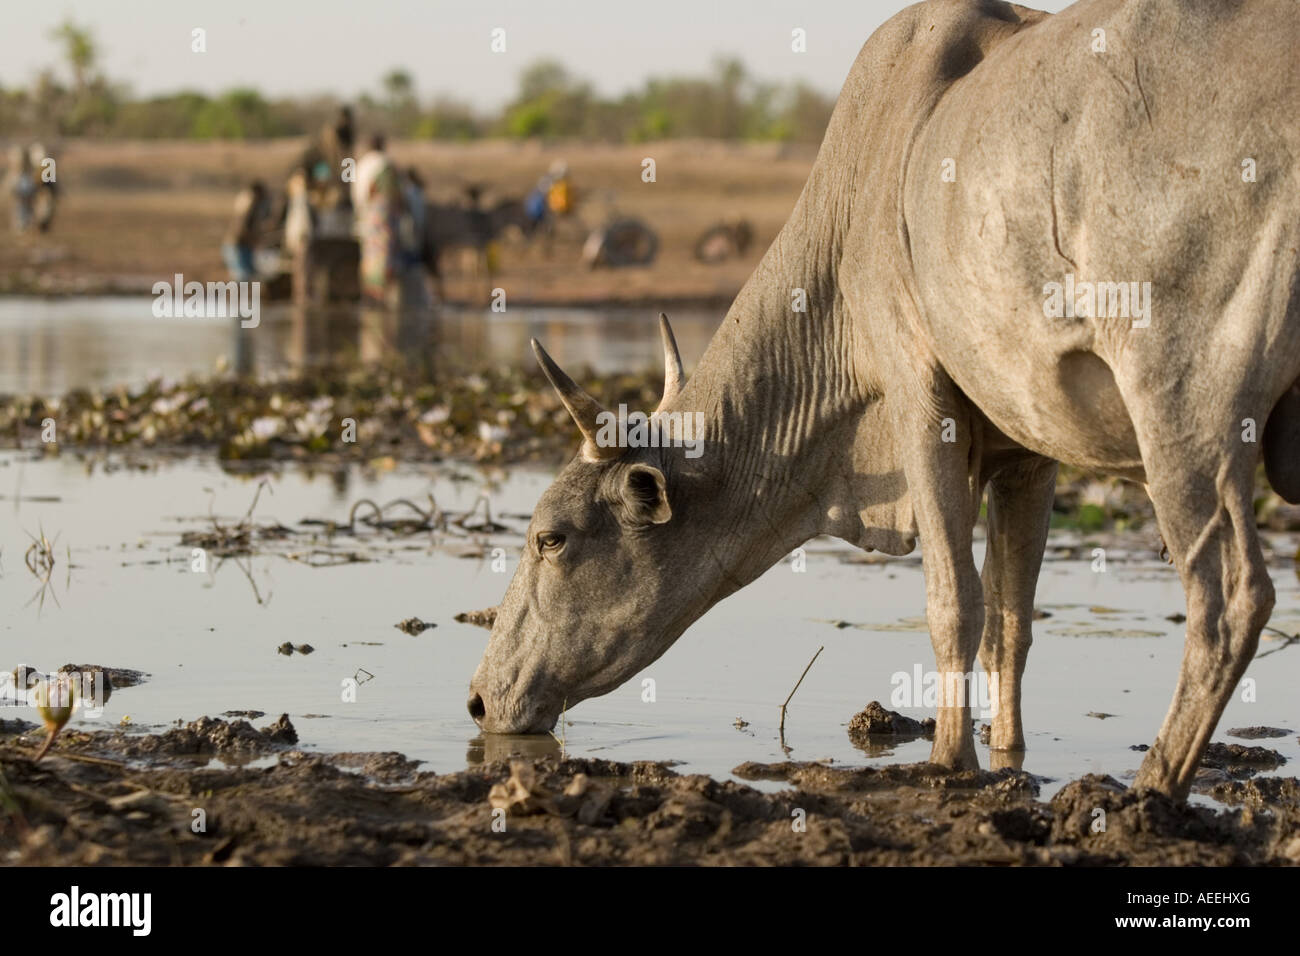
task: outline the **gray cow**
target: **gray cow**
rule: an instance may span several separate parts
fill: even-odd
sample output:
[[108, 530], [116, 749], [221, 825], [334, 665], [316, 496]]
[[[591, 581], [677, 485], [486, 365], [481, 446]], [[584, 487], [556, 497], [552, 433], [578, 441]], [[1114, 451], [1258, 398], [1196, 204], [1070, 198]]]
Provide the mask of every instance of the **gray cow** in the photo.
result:
[[[808, 182], [790, 218], [727, 314], [693, 377], [683, 385], [672, 344], [662, 412], [703, 413], [703, 453], [689, 458], [680, 447], [612, 448], [599, 431], [601, 407], [537, 350], [584, 436], [583, 448], [538, 502], [524, 553], [471, 686], [470, 713], [486, 732], [546, 732], [564, 706], [610, 691], [656, 659], [703, 613], [818, 533], [899, 555], [923, 539], [929, 627], [940, 673], [968, 674], [977, 656], [999, 687], [990, 745], [997, 752], [1024, 750], [1019, 696], [1058, 460], [1144, 483], [1187, 594], [1187, 646], [1173, 702], [1135, 784], [1184, 798], [1218, 719], [1252, 657], [1275, 600], [1255, 530], [1251, 491], [1262, 449], [1271, 483], [1289, 501], [1300, 497], [1300, 23], [1293, 0], [1085, 0], [1054, 16], [990, 0], [934, 0], [904, 9], [868, 39], [848, 77]], [[941, 698], [932, 759], [957, 768], [976, 766], [968, 702], [951, 693]], [[989, 538], [982, 576], [972, 557], [972, 530], [987, 489]]]

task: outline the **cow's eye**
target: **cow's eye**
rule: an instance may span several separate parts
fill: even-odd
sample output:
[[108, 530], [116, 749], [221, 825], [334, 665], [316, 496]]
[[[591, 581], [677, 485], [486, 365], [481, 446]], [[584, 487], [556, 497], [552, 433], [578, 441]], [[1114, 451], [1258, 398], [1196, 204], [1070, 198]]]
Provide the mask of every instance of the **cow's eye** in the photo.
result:
[[565, 536], [562, 534], [546, 532], [548, 533], [542, 533], [537, 536], [537, 545], [540, 552], [555, 552], [560, 550], [563, 546], [565, 542]]

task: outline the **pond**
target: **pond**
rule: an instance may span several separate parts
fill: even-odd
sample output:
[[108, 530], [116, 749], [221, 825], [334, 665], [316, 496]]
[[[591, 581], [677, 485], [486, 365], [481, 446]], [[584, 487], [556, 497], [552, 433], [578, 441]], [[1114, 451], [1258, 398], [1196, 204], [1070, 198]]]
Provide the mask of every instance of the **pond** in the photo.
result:
[[[80, 717], [74, 726], [123, 722], [142, 732], [237, 709], [289, 714], [308, 750], [398, 750], [441, 772], [510, 753], [558, 750], [553, 739], [483, 737], [466, 714], [467, 685], [488, 639], [487, 630], [453, 620], [457, 613], [495, 606], [509, 582], [532, 506], [552, 476], [544, 470], [482, 471], [466, 466], [284, 468], [270, 472], [253, 519], [287, 530], [250, 557], [216, 559], [197, 572], [181, 534], [237, 522], [251, 505], [260, 479], [224, 471], [210, 460], [86, 455], [65, 451], [55, 459], [17, 451], [0, 455], [0, 633], [6, 666], [92, 664], [146, 670], [148, 682], [115, 693], [99, 723]], [[791, 701], [783, 738], [791, 759], [856, 764], [924, 761], [930, 746], [922, 739], [867, 753], [851, 744], [845, 729], [850, 717], [872, 699], [890, 706], [896, 675], [932, 670], [919, 555], [879, 562], [834, 540], [810, 542], [805, 563], [785, 561], [710, 611], [665, 656], [609, 695], [574, 706], [558, 733], [568, 753], [620, 760], [672, 760], [683, 770], [726, 778], [740, 762], [785, 760], [778, 728], [779, 707], [818, 648], [825, 647]], [[1130, 780], [1168, 707], [1182, 652], [1182, 627], [1167, 617], [1185, 609], [1177, 575], [1155, 557], [1151, 539], [1132, 534], [1109, 541], [1105, 573], [1094, 570], [1090, 543], [1073, 532], [1055, 531], [1036, 602], [1049, 616], [1037, 621], [1023, 696], [1029, 771], [1051, 778], [1044, 796], [1078, 775], [1097, 771]], [[1258, 741], [1298, 761], [1293, 691], [1300, 679], [1300, 648], [1265, 639], [1247, 674], [1257, 684], [1253, 703], [1235, 696], [1214, 739], [1233, 726], [1265, 725], [1292, 728], [1287, 738]], [[347, 525], [353, 504], [364, 497], [382, 504], [403, 497], [426, 508], [429, 494], [450, 514], [468, 513], [485, 494], [503, 531], [486, 534], [460, 528], [406, 535], [356, 525], [356, 533], [328, 535], [313, 519]], [[1269, 535], [1278, 600], [1273, 624], [1291, 634], [1300, 628], [1294, 535]], [[54, 539], [54, 571], [44, 585], [23, 565], [30, 534]], [[393, 626], [413, 616], [438, 625], [414, 637]], [[358, 680], [356, 702], [344, 702], [341, 687], [347, 677]], [[286, 642], [313, 646], [307, 655], [276, 652]], [[926, 708], [894, 707], [920, 719]]]
[[[396, 354], [430, 357], [431, 363], [451, 370], [467, 363], [533, 364], [529, 338], [538, 337], [553, 357], [572, 372], [587, 367], [599, 373], [643, 370], [661, 362], [657, 315], [648, 309], [508, 308], [505, 312], [451, 308], [405, 316], [348, 308], [314, 312], [286, 305], [264, 305], [258, 327], [243, 329], [237, 319], [155, 318], [150, 297], [70, 298], [0, 297], [0, 394], [57, 396], [73, 388], [138, 387], [153, 378], [179, 379], [224, 368], [255, 375], [274, 374], [338, 358], [377, 360]], [[670, 315], [679, 345], [689, 364], [698, 359], [723, 316], [722, 310], [682, 309]]]
[[[290, 714], [307, 749], [401, 751], [441, 773], [518, 751], [554, 752], [554, 739], [481, 736], [466, 713], [467, 686], [488, 638], [487, 630], [453, 620], [458, 613], [496, 606], [508, 584], [532, 507], [554, 475], [545, 469], [483, 470], [466, 465], [279, 466], [264, 476], [223, 470], [210, 456], [162, 457], [133, 453], [83, 454], [66, 446], [58, 457], [0, 452], [0, 599], [9, 611], [0, 622], [5, 667], [93, 664], [147, 671], [151, 679], [114, 696], [103, 719], [145, 732], [202, 716], [249, 710]], [[930, 745], [921, 739], [863, 752], [849, 740], [845, 725], [872, 699], [916, 718], [929, 715], [923, 701], [900, 696], [934, 667], [925, 621], [921, 553], [889, 561], [822, 538], [707, 613], [665, 656], [611, 694], [576, 705], [556, 731], [569, 753], [621, 760], [666, 760], [723, 778], [744, 761], [822, 760], [851, 765], [924, 760]], [[537, 335], [562, 365], [604, 372], [645, 369], [659, 360], [658, 328], [652, 314], [623, 309], [451, 310], [401, 317], [347, 309], [310, 314], [288, 306], [267, 307], [257, 329], [240, 329], [237, 320], [155, 319], [149, 298], [58, 299], [0, 298], [0, 393], [57, 395], [73, 387], [129, 386], [230, 368], [265, 377], [330, 360], [428, 355], [431, 370], [487, 361], [517, 367], [533, 362], [527, 339]], [[1130, 778], [1165, 714], [1181, 660], [1183, 593], [1174, 570], [1158, 560], [1154, 532], [1110, 535], [1105, 572], [1095, 570], [1092, 537], [1054, 530], [1038, 590], [1036, 631], [1023, 695], [1029, 771], [1050, 778], [1043, 795], [1086, 772]], [[1285, 726], [1289, 736], [1258, 742], [1299, 760], [1292, 691], [1300, 680], [1300, 649], [1267, 634], [1249, 671], [1255, 694], [1234, 696], [1214, 739], [1238, 726]], [[465, 514], [486, 498], [504, 530], [483, 534], [472, 527], [399, 535], [348, 521], [356, 501], [405, 499], [425, 509], [430, 496], [450, 514]], [[239, 521], [264, 478], [254, 520], [286, 529], [244, 557], [210, 558], [199, 572], [181, 535]], [[1265, 535], [1279, 597], [1272, 625], [1293, 635], [1300, 627], [1294, 535]], [[673, 314], [675, 332], [688, 363], [698, 360], [722, 315], [702, 308]], [[54, 571], [44, 583], [26, 569], [23, 553], [41, 532], [54, 541]], [[782, 740], [778, 709], [820, 646], [824, 648], [792, 700]], [[412, 616], [438, 625], [414, 637], [393, 626]], [[278, 653], [284, 643], [314, 647], [310, 655]], [[345, 703], [341, 686], [356, 679], [357, 700]], [[332, 536], [318, 521], [346, 526]], [[413, 516], [408, 504], [388, 511]]]

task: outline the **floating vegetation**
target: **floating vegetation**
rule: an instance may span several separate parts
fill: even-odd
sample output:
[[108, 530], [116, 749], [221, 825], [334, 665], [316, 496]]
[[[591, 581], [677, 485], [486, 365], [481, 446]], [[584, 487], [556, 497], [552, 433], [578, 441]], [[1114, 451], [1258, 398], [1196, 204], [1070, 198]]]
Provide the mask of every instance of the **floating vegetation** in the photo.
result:
[[290, 642], [285, 642], [277, 647], [277, 653], [286, 656], [291, 656], [295, 653], [302, 655], [308, 655], [314, 652], [315, 648], [309, 644], [299, 644], [295, 645]]
[[[155, 380], [140, 388], [76, 389], [59, 398], [0, 397], [0, 447], [40, 446], [49, 454], [72, 448], [130, 447], [163, 450], [213, 449], [226, 461], [334, 459], [365, 462], [395, 458], [405, 461], [436, 461], [450, 458], [503, 463], [564, 461], [578, 446], [571, 419], [540, 371], [492, 367], [441, 377], [435, 382], [396, 359], [376, 365], [339, 364], [314, 367], [289, 376], [252, 380], [228, 375], [177, 382]], [[658, 404], [663, 372], [649, 369], [644, 374], [584, 375], [591, 391], [609, 404], [649, 409]], [[53, 417], [58, 423], [58, 443], [39, 443], [42, 420]]]
[[498, 611], [497, 607], [487, 609], [458, 613], [453, 620], [461, 623], [465, 623], [490, 629], [494, 626]]

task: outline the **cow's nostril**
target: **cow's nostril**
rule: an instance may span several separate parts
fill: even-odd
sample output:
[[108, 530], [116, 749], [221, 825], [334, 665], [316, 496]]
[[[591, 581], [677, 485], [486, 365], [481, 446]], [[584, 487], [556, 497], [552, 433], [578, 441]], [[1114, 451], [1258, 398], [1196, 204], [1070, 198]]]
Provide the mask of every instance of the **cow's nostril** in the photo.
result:
[[475, 723], [480, 725], [486, 713], [486, 709], [481, 695], [477, 693], [472, 693], [468, 701], [467, 705], [469, 713]]

